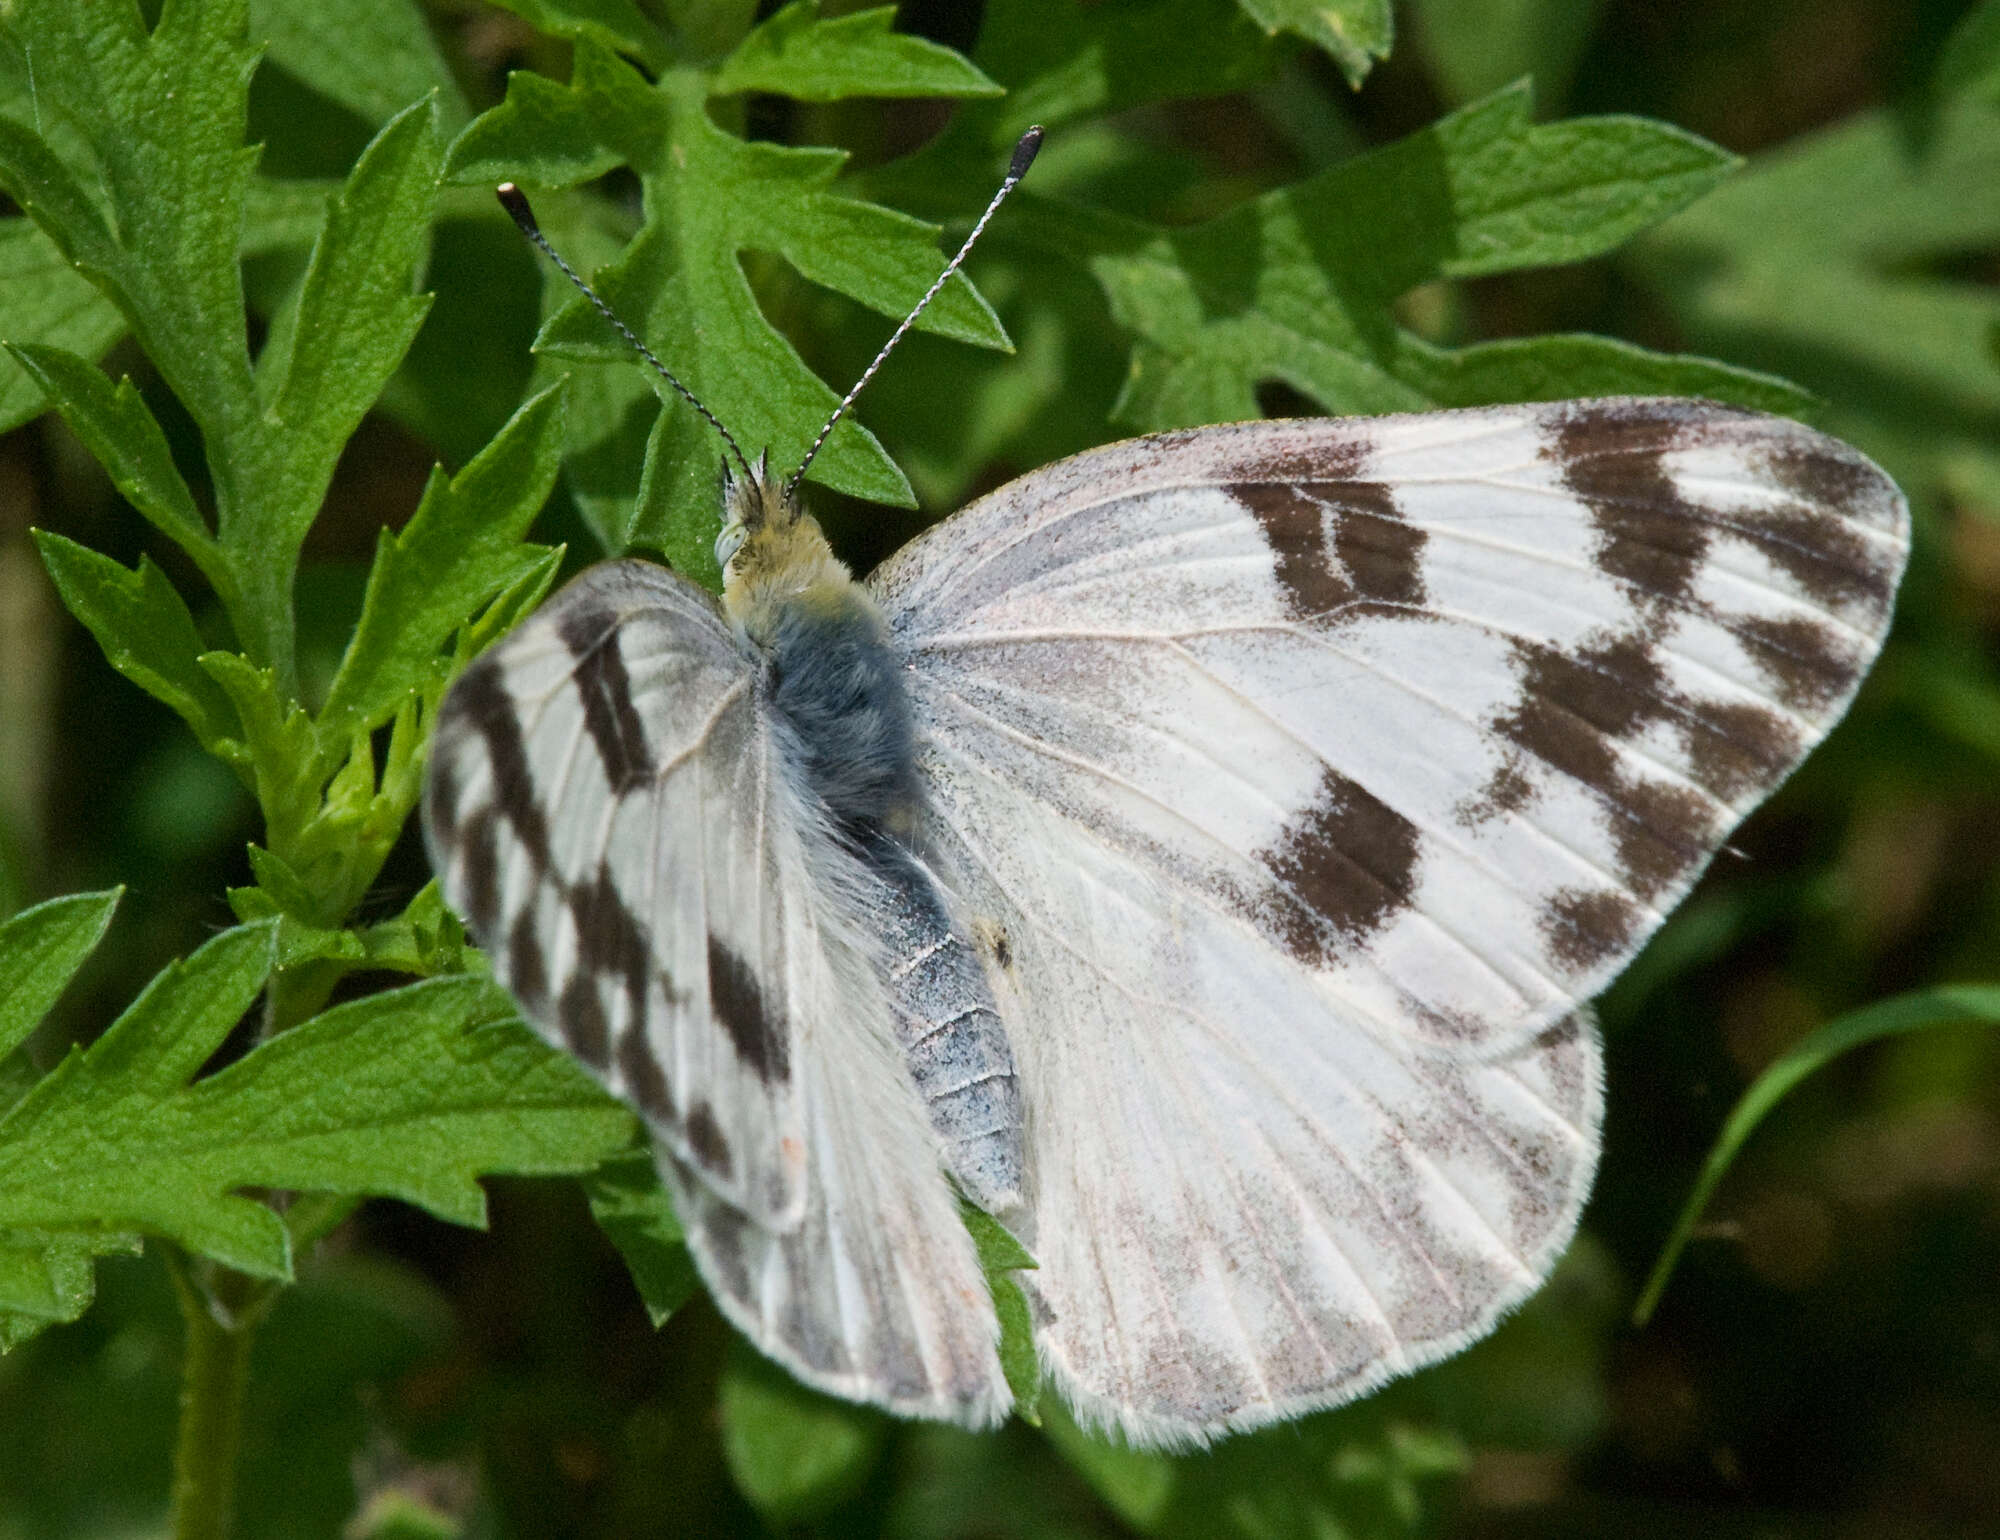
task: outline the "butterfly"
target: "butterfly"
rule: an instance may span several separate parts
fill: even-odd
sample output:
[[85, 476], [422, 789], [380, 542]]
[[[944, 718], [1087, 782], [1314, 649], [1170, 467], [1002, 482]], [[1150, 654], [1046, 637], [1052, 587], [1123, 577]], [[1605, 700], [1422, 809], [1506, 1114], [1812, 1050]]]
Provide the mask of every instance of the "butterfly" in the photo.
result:
[[1469, 1344], [1539, 1286], [1572, 1236], [1599, 1157], [1602, 1057], [1587, 1005], [1652, 934], [1732, 830], [1838, 720], [1881, 645], [1908, 546], [1907, 507], [1891, 480], [1853, 448], [1790, 421], [1700, 400], [1611, 398], [1365, 418], [1260, 420], [1155, 434], [1082, 453], [1020, 478], [936, 525], [856, 582], [786, 480], [740, 456], [724, 481], [723, 598], [636, 559], [592, 566], [463, 672], [438, 713], [423, 822], [440, 880], [529, 1022], [641, 1113], [700, 1271], [721, 1310], [761, 1350], [816, 1388], [906, 1414], [989, 1427], [1009, 1410], [995, 1308], [959, 1203], [993, 1214], [1036, 1258], [1021, 1272], [1044, 1376], [1084, 1421], [1144, 1446], [1183, 1446], [1343, 1402]]

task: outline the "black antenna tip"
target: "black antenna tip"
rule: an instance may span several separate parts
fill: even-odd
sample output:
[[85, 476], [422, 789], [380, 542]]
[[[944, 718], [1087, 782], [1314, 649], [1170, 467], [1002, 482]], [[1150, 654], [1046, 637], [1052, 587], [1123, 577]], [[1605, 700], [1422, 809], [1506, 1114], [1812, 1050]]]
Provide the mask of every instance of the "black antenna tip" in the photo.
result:
[[522, 233], [532, 239], [539, 235], [539, 228], [527, 197], [515, 183], [501, 183], [495, 190], [497, 199], [513, 220]]
[[1021, 137], [1013, 151], [1008, 172], [1008, 180], [1015, 181], [1024, 176], [1038, 153], [1043, 137], [1043, 128], [1039, 125], [1033, 125]]

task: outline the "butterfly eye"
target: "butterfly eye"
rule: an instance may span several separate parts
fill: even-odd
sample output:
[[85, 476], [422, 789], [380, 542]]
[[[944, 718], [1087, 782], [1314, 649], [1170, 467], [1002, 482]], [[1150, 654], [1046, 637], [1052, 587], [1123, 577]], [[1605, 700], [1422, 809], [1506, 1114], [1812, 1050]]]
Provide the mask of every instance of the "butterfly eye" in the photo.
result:
[[746, 528], [741, 522], [732, 520], [724, 526], [716, 538], [715, 553], [718, 565], [726, 567], [745, 541], [747, 534]]

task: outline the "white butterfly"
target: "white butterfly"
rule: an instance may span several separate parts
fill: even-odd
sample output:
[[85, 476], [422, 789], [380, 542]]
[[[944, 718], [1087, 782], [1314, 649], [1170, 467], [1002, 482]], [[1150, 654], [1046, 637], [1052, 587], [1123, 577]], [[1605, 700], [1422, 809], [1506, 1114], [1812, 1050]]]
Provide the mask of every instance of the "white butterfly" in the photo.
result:
[[761, 461], [725, 483], [724, 602], [656, 565], [614, 560], [587, 571], [464, 673], [440, 712], [424, 812], [435, 868], [530, 1022], [644, 1114], [699, 1268], [724, 1313], [762, 1349], [815, 1387], [903, 1413], [989, 1426], [1008, 1411], [995, 1311], [957, 1207], [960, 1192], [1013, 1228], [1040, 1265], [1022, 1274], [1045, 1374], [1083, 1419], [1142, 1444], [1181, 1445], [1336, 1404], [1465, 1346], [1539, 1285], [1572, 1234], [1599, 1153], [1600, 1051], [1584, 1005], [1638, 950], [1728, 834], [1838, 719], [1881, 644], [1908, 542], [1905, 503], [1885, 475], [1851, 448], [1791, 422], [1701, 401], [1612, 399], [1363, 419], [1263, 421], [1154, 435], [1075, 456], [1016, 481], [938, 524], [858, 584]]

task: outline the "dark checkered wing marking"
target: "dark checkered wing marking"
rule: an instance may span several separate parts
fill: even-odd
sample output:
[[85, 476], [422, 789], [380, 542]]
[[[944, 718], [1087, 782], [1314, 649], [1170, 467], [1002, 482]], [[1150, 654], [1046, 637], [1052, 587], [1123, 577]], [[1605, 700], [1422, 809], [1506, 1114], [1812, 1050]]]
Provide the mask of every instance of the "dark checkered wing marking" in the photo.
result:
[[803, 1203], [804, 1136], [793, 1072], [797, 970], [787, 952], [806, 930], [791, 912], [802, 891], [795, 819], [772, 812], [782, 794], [770, 736], [758, 714], [753, 674], [713, 601], [686, 582], [645, 563], [613, 562], [590, 569], [465, 671], [441, 709], [428, 772], [424, 820], [435, 870], [526, 1017], [550, 1041], [569, 1050], [642, 1113], [660, 1141], [726, 1203], [779, 1230], [797, 1223]]
[[1596, 1161], [1598, 1047], [1574, 1012], [1632, 956], [1748, 809], [1775, 787], [1839, 716], [1880, 646], [1907, 546], [1906, 509], [1889, 479], [1850, 448], [1789, 422], [1695, 401], [1612, 400], [1356, 420], [1267, 422], [1160, 435], [1077, 456], [1009, 485], [925, 534], [869, 580], [907, 656], [931, 809], [924, 835], [968, 907], [1010, 941], [999, 993], [1024, 1091], [1038, 1272], [1025, 1275], [1050, 1371], [1087, 1417], [1147, 1441], [1186, 1441], [1335, 1403], [1464, 1344], [1539, 1283], [1572, 1230]]

